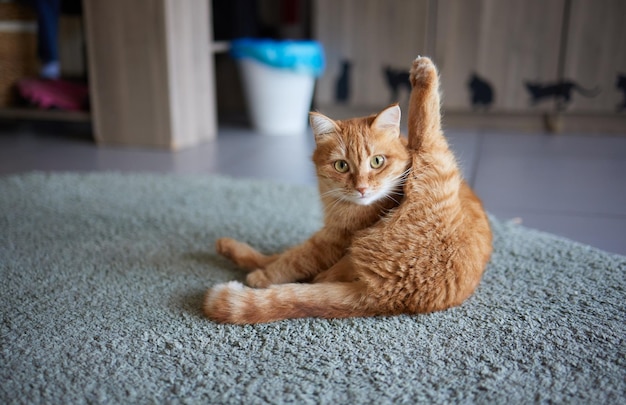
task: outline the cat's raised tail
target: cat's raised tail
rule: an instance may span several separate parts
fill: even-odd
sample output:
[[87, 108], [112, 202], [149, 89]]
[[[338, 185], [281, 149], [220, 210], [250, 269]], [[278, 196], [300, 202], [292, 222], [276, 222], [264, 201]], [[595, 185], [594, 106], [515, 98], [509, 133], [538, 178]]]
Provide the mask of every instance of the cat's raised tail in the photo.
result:
[[356, 282], [340, 282], [305, 284], [294, 283], [275, 285], [261, 289], [247, 287], [238, 282], [230, 282], [216, 286], [207, 293], [204, 303], [204, 312], [215, 321], [222, 323], [243, 324], [266, 323], [291, 318], [317, 317], [322, 318], [339, 318], [374, 315], [366, 307], [360, 285]]

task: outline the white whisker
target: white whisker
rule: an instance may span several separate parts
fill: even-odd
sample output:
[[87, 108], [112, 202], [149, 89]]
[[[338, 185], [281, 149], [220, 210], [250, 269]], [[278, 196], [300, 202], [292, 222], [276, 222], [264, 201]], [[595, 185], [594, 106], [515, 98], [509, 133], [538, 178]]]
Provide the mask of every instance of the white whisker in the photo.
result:
[[386, 195], [385, 198], [390, 200], [397, 204], [398, 205], [401, 203], [390, 195]]

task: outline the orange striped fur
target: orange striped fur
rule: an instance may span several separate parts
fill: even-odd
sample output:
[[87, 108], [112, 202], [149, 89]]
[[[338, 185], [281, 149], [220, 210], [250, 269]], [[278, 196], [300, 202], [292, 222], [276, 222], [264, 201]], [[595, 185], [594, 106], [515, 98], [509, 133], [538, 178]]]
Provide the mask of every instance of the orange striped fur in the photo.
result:
[[317, 113], [311, 113], [311, 123], [316, 140], [316, 149], [313, 155], [325, 217], [324, 226], [307, 241], [280, 254], [266, 256], [244, 243], [227, 238], [219, 239], [216, 244], [217, 251], [249, 271], [246, 281], [249, 287], [237, 282], [220, 284], [207, 291], [203, 310], [208, 317], [218, 322], [244, 324], [269, 322], [292, 318], [311, 317], [334, 318], [431, 312], [459, 305], [475, 291], [491, 253], [491, 232], [482, 204], [462, 178], [458, 166], [441, 130], [438, 72], [429, 58], [421, 57], [413, 62], [410, 78], [412, 87], [409, 109], [409, 126], [408, 143], [400, 134], [400, 108], [394, 104], [373, 116], [337, 122]]

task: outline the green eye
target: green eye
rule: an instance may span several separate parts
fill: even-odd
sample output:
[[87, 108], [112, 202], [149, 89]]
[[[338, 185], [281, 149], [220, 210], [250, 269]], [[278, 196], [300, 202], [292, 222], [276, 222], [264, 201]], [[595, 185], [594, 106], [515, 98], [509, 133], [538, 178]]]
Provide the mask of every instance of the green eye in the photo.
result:
[[371, 158], [370, 164], [372, 168], [376, 169], [380, 168], [383, 164], [385, 160], [384, 156], [380, 155], [378, 155]]
[[340, 173], [345, 173], [349, 170], [349, 166], [347, 162], [344, 160], [339, 160], [334, 163], [334, 168]]

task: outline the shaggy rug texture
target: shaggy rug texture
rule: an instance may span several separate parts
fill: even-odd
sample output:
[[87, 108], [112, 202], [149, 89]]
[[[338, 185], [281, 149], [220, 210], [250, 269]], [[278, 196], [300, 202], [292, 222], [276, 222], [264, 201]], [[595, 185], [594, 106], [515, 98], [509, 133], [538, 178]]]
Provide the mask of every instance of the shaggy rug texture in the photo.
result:
[[203, 292], [214, 283], [244, 279], [244, 274], [214, 252], [214, 241], [223, 235], [241, 239], [267, 252], [283, 249], [305, 239], [321, 225], [320, 205], [314, 188], [215, 177], [117, 174], [28, 174], [0, 178], [0, 351], [0, 403], [49, 404], [108, 403], [457, 403], [622, 403], [626, 397], [626, 258], [493, 218], [494, 254], [476, 294], [458, 308], [427, 315], [335, 320], [301, 319], [254, 326], [218, 325], [201, 316]]

